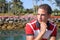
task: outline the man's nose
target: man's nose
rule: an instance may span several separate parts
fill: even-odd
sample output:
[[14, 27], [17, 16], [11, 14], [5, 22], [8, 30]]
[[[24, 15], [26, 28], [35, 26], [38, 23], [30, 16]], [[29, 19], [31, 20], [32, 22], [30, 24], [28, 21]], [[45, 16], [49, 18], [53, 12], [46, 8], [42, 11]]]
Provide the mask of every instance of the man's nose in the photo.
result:
[[40, 19], [42, 19], [42, 16], [40, 14]]

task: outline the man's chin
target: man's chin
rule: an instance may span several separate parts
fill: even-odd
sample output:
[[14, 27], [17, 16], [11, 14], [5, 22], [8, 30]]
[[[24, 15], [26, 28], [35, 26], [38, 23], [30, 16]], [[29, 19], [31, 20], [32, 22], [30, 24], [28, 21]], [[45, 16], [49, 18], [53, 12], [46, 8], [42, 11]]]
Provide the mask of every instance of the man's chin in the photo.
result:
[[41, 20], [38, 22], [46, 22], [42, 20]]
[[42, 22], [42, 20], [39, 21]]
[[40, 20], [39, 19], [39, 23], [44, 21]]

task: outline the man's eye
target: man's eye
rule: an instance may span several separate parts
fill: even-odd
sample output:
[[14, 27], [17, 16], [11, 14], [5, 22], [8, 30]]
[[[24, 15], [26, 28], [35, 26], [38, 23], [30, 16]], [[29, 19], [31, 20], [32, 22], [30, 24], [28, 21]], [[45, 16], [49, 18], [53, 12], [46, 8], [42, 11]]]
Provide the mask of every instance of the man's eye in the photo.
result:
[[41, 16], [45, 16], [45, 14], [41, 14]]
[[[42, 15], [40, 16], [45, 16], [47, 14], [41, 14]], [[37, 15], [41, 15], [39, 14], [37, 14]]]
[[39, 15], [41, 14], [36, 14]]

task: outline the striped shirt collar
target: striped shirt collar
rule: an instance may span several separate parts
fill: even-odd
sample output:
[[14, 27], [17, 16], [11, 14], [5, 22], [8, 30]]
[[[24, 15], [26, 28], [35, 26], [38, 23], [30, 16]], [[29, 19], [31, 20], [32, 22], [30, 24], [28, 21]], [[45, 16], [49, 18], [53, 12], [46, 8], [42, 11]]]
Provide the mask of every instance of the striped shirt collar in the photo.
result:
[[[36, 27], [40, 28], [40, 24], [37, 19], [36, 26]], [[47, 23], [46, 23], [48, 27], [47, 28], [51, 27], [50, 26], [50, 24], [48, 20]]]

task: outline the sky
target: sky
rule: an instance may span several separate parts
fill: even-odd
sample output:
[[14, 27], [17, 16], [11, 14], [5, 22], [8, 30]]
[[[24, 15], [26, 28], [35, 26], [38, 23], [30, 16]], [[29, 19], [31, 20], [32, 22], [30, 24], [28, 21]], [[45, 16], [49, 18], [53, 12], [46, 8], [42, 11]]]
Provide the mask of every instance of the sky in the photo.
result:
[[[27, 9], [33, 8], [33, 4], [32, 0], [21, 0], [23, 3], [24, 8], [26, 9], [29, 8]], [[46, 0], [42, 1], [41, 0], [37, 3], [38, 5], [43, 4], [49, 4], [53, 10], [56, 8], [58, 8], [54, 5], [51, 4], [53, 3]], [[8, 2], [12, 0], [6, 0]], [[53, 0], [53, 2], [54, 2], [54, 1]]]

